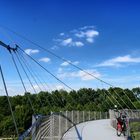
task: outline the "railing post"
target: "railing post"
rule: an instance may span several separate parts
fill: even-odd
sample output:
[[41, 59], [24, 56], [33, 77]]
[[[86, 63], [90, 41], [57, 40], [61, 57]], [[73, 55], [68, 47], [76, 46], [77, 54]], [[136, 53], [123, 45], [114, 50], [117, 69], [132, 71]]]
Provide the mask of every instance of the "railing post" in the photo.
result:
[[[32, 132], [32, 139], [35, 139], [36, 135], [36, 126], [32, 129], [31, 134]], [[32, 126], [36, 121], [36, 119], [34, 115], [32, 115]]]
[[72, 120], [71, 119], [72, 123], [72, 127], [73, 125], [74, 122], [73, 121], [74, 121], [73, 114], [74, 116], [73, 111], [72, 109], [71, 116]]
[[67, 131], [68, 127], [68, 122], [67, 117], [68, 115], [66, 110], [65, 114], [66, 112], [66, 126], [65, 130]]
[[132, 116], [133, 120], [135, 117], [135, 115], [133, 111], [132, 113], [133, 118]]
[[52, 117], [53, 118], [52, 121], [53, 121], [52, 126], [52, 131], [53, 137], [52, 135], [52, 140], [54, 140], [54, 128], [55, 124], [54, 117], [54, 113]]
[[99, 119], [102, 119], [102, 115], [100, 110], [99, 115]]
[[60, 116], [61, 112], [60, 110], [59, 117], [59, 138], [61, 138], [61, 114]]
[[106, 116], [106, 119], [108, 119], [108, 112], [105, 112]]
[[79, 111], [77, 111], [77, 125], [79, 122]]
[[131, 130], [130, 126], [130, 122], [128, 118], [128, 128], [129, 128], [128, 132], [128, 136], [132, 135], [130, 133], [130, 128]]
[[53, 113], [54, 112], [51, 112], [50, 121], [50, 139], [53, 140], [53, 115], [52, 117]]
[[85, 118], [84, 114], [85, 114], [83, 110], [83, 123], [85, 120], [84, 116]]
[[90, 110], [89, 112], [89, 122], [90, 120]]
[[137, 120], [139, 117], [139, 112], [137, 110]]
[[94, 118], [96, 121], [96, 112], [94, 110]]

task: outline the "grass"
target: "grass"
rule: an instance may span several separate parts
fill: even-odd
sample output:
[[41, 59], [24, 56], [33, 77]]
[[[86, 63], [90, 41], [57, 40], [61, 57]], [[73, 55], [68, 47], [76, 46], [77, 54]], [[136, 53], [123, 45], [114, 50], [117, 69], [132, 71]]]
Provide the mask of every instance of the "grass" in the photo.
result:
[[140, 132], [134, 132], [130, 135], [132, 135], [133, 140], [140, 140]]
[[140, 140], [140, 122], [134, 122], [130, 123], [131, 133], [131, 137], [132, 135], [133, 140]]

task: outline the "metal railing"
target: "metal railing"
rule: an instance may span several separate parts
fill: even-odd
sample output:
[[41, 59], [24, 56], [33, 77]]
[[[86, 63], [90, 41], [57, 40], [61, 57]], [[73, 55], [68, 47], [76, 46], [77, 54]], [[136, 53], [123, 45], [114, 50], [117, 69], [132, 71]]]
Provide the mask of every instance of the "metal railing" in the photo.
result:
[[[38, 116], [33, 117], [33, 121], [32, 125], [24, 134], [19, 137], [19, 140], [27, 139], [38, 140], [44, 140], [42, 139], [49, 140], [62, 140], [63, 135], [72, 127], [80, 123], [89, 121], [93, 120], [106, 119], [111, 119], [111, 124], [115, 129], [116, 127], [116, 120], [117, 112], [114, 112], [114, 110], [110, 110], [109, 113], [107, 112], [81, 111], [67, 111], [55, 113], [51, 112], [51, 114], [46, 116]], [[140, 119], [140, 110], [134, 110], [128, 111], [130, 110], [125, 110], [127, 113], [129, 117], [129, 121], [133, 119], [133, 120], [138, 119], [136, 120]], [[129, 135], [129, 132], [128, 133]]]
[[47, 116], [43, 116], [38, 120], [38, 124], [37, 122], [32, 129], [32, 136], [31, 134], [32, 140], [44, 140], [42, 139], [49, 140], [61, 140], [62, 137], [69, 129], [77, 124], [88, 121], [95, 120], [104, 119], [108, 119], [109, 117], [109, 116], [108, 112], [100, 112], [82, 111], [66, 111], [64, 112], [53, 113], [52, 111], [51, 115]]

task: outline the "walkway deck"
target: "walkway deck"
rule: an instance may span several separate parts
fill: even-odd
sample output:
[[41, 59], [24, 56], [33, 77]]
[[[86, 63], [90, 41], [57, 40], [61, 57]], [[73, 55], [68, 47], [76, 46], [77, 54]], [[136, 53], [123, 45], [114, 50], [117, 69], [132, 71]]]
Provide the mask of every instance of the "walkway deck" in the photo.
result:
[[77, 127], [73, 127], [63, 136], [63, 140], [125, 140], [127, 139], [123, 137], [125, 136], [118, 137], [117, 135], [116, 137], [116, 130], [112, 128], [110, 124], [110, 120], [108, 119], [104, 119], [106, 120], [89, 121], [91, 122], [82, 123], [76, 126]]

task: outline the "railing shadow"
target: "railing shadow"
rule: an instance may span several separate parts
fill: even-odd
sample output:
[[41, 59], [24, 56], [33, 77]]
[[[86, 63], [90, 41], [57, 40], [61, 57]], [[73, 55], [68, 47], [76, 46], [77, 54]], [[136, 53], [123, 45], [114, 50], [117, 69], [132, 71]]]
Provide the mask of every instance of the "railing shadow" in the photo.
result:
[[[82, 140], [82, 136], [81, 136], [79, 131], [78, 130], [77, 126], [75, 125], [78, 125], [73, 122], [72, 121], [72, 120], [68, 118], [68, 117], [61, 113], [58, 115], [60, 115], [64, 118], [68, 120], [72, 125], [73, 123], [73, 126], [75, 129], [79, 140]], [[62, 135], [62, 137], [63, 137], [63, 136]], [[61, 137], [61, 139], [62, 139], [62, 138]]]
[[80, 134], [76, 125], [74, 127], [75, 129], [79, 140], [82, 140], [82, 136], [80, 136]]

